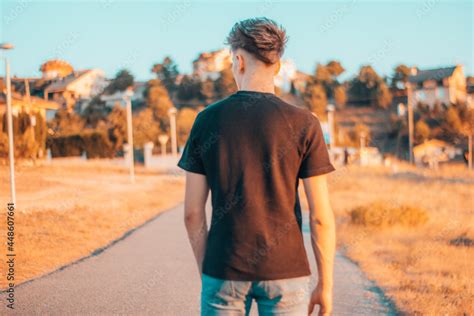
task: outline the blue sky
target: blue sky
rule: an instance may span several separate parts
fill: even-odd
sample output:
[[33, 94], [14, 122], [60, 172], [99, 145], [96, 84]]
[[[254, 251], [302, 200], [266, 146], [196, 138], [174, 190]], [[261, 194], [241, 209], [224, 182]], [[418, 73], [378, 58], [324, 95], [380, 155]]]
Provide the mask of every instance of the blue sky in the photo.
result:
[[165, 55], [173, 56], [181, 72], [191, 72], [191, 61], [201, 52], [224, 47], [223, 42], [234, 22], [248, 17], [267, 16], [284, 25], [290, 37], [285, 57], [293, 60], [301, 71], [313, 73], [316, 63], [324, 63], [332, 59], [339, 60], [346, 69], [345, 78], [353, 76], [363, 64], [371, 64], [382, 75], [390, 74], [395, 65], [402, 63], [426, 68], [462, 63], [466, 74], [474, 75], [473, 48], [473, 2], [428, 0], [412, 1], [344, 1], [282, 2], [267, 0], [259, 2], [241, 1], [198, 2], [189, 0], [168, 2], [103, 0], [93, 2], [77, 1], [17, 1], [1, 0], [0, 13], [1, 20], [0, 41], [13, 43], [17, 48], [7, 53], [11, 60], [13, 74], [20, 76], [38, 76], [41, 63], [50, 58], [61, 58], [71, 63], [75, 69], [102, 68], [110, 78], [121, 68], [128, 68], [140, 81], [152, 78], [150, 71], [152, 64], [161, 61]]

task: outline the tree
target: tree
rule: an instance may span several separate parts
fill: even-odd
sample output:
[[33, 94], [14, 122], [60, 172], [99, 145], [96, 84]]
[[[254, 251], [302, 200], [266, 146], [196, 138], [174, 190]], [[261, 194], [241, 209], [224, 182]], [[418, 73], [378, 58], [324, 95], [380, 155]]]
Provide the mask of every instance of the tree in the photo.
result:
[[307, 107], [313, 112], [320, 117], [324, 117], [326, 112], [327, 100], [326, 92], [324, 88], [321, 84], [311, 84], [306, 87], [304, 95], [304, 100]]
[[327, 99], [333, 99], [336, 104], [341, 107], [344, 106], [347, 100], [346, 93], [344, 85], [339, 83], [337, 77], [345, 71], [345, 70], [339, 62], [333, 60], [326, 64], [327, 65], [319, 64], [317, 65], [315, 73], [313, 77], [310, 81], [312, 85], [320, 85], [324, 88]]
[[109, 138], [113, 144], [114, 151], [118, 151], [121, 150], [126, 139], [127, 135], [127, 125], [126, 110], [118, 104], [114, 106], [114, 107], [106, 119], [107, 123], [106, 122], [106, 127], [108, 131]]
[[55, 135], [59, 136], [63, 136], [80, 133], [85, 127], [85, 122], [79, 115], [74, 112], [70, 112], [65, 109], [61, 109], [56, 112], [55, 116], [50, 123], [50, 127], [53, 131]]
[[383, 108], [387, 108], [390, 104], [392, 100], [392, 97], [390, 92], [385, 81], [380, 77], [370, 65], [361, 67], [358, 76], [351, 81], [349, 90], [351, 95], [360, 100], [367, 100], [370, 104], [372, 106]]
[[328, 86], [332, 83], [333, 79], [333, 77], [327, 66], [321, 64], [317, 64], [315, 73], [314, 78], [317, 84], [318, 83], [324, 85], [328, 85]]
[[382, 83], [379, 83], [378, 87], [375, 92], [376, 94], [376, 105], [381, 108], [385, 109], [389, 107], [392, 101], [392, 95], [386, 83], [384, 82], [380, 82]]
[[362, 66], [359, 73], [358, 78], [359, 81], [364, 84], [366, 88], [371, 89], [376, 88], [378, 83], [382, 80], [381, 79], [373, 68], [369, 65], [367, 66]]
[[399, 64], [394, 70], [394, 74], [392, 78], [391, 86], [394, 88], [404, 89], [409, 77], [410, 73], [410, 68], [403, 64]]
[[166, 132], [168, 130], [169, 122], [168, 115], [168, 111], [173, 105], [169, 97], [168, 91], [163, 85], [159, 79], [153, 79], [147, 82], [146, 100], [146, 104], [153, 112], [154, 118], [159, 124], [159, 126], [162, 132]]
[[40, 112], [36, 112], [34, 115], [35, 117], [36, 123], [34, 127], [34, 139], [38, 145], [38, 156], [41, 158], [45, 152], [46, 148], [47, 132], [47, 127], [45, 119], [41, 114]]
[[139, 113], [133, 120], [133, 129], [134, 147], [142, 147], [148, 142], [152, 142], [157, 144], [158, 140], [158, 136], [161, 132], [159, 123], [155, 119], [153, 110], [150, 108], [146, 108]]
[[420, 119], [417, 122], [415, 125], [415, 139], [417, 143], [421, 143], [428, 139], [429, 139], [431, 133], [430, 129], [428, 125], [425, 121]]
[[180, 100], [187, 101], [197, 98], [200, 96], [200, 83], [197, 79], [197, 77], [190, 76], [188, 75], [184, 75], [180, 83], [177, 88], [177, 96]]
[[469, 170], [472, 170], [473, 166], [473, 148], [474, 126], [474, 108], [465, 106], [462, 110], [461, 119], [461, 133], [468, 138], [468, 159], [467, 157], [468, 162]]
[[184, 145], [188, 137], [194, 122], [198, 113], [195, 109], [191, 109], [191, 108], [186, 107], [181, 109], [178, 113], [177, 118], [177, 131], [178, 145]]
[[157, 79], [161, 81], [168, 91], [168, 93], [172, 94], [176, 91], [177, 87], [176, 83], [176, 79], [179, 74], [178, 68], [176, 63], [168, 56], [164, 58], [163, 63], [158, 63], [153, 66], [151, 71], [157, 75]]
[[124, 91], [128, 88], [133, 86], [134, 82], [134, 78], [132, 74], [127, 70], [126, 69], [122, 69], [117, 73], [115, 77], [105, 89], [104, 92], [107, 94], [112, 94], [117, 91]]
[[[38, 151], [42, 148], [44, 148], [44, 142], [41, 131], [37, 139], [38, 132], [38, 128], [43, 128], [43, 126], [36, 125], [35, 127], [32, 126], [30, 114], [22, 110], [18, 115], [13, 117], [13, 133], [15, 150], [14, 151], [15, 157], [19, 158], [36, 159], [38, 155]], [[0, 157], [8, 157], [8, 150], [7, 117], [6, 113], [3, 113], [0, 135]], [[37, 120], [37, 124], [41, 124], [43, 123]], [[37, 115], [35, 114], [36, 118], [38, 119]]]
[[82, 117], [85, 121], [87, 126], [95, 127], [101, 120], [105, 120], [107, 116], [110, 112], [110, 108], [106, 107], [105, 102], [100, 99], [100, 95], [96, 95], [98, 96], [93, 97], [86, 108], [81, 114]]
[[457, 136], [462, 132], [463, 126], [459, 111], [456, 106], [452, 105], [447, 110], [444, 116], [444, 119], [441, 124], [442, 125], [443, 133], [448, 140], [452, 141], [456, 141]]
[[237, 87], [235, 81], [233, 77], [232, 71], [230, 67], [227, 67], [220, 72], [220, 75], [218, 79], [214, 82], [214, 86], [215, 94], [216, 99], [222, 99], [230, 95], [236, 91], [237, 91]]
[[334, 100], [337, 106], [340, 108], [344, 107], [347, 101], [347, 97], [344, 86], [342, 85], [340, 85], [334, 88]]
[[215, 93], [214, 82], [209, 78], [205, 79], [207, 80], [201, 82], [200, 85], [200, 95], [199, 99], [205, 103], [205, 104], [209, 104], [215, 101]]
[[330, 61], [326, 66], [329, 72], [334, 79], [336, 78], [345, 71], [345, 70], [340, 63], [341, 62], [336, 61], [332, 60], [334, 61]]

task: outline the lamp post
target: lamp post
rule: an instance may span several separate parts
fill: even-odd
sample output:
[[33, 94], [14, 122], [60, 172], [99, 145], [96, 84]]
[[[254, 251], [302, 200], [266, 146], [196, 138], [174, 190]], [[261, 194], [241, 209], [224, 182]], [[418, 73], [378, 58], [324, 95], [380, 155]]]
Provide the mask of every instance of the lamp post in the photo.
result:
[[166, 156], [166, 145], [168, 141], [169, 137], [167, 134], [162, 134], [158, 136], [158, 139], [161, 145], [161, 156], [164, 157]]
[[170, 119], [171, 144], [172, 154], [173, 156], [177, 156], [177, 144], [176, 125], [176, 117], [177, 111], [176, 107], [172, 107], [168, 110], [168, 114]]
[[134, 161], [134, 156], [133, 135], [132, 112], [131, 97], [133, 96], [133, 92], [131, 89], [127, 89], [124, 98], [126, 102], [127, 124], [127, 140], [129, 151], [129, 162], [130, 180], [132, 184], [135, 182]]
[[[9, 154], [10, 180], [11, 202], [16, 206], [16, 191], [15, 186], [14, 163], [14, 152], [13, 129], [12, 109], [11, 92], [11, 88], [10, 67], [9, 62], [7, 57], [3, 57], [5, 64], [6, 93], [7, 117], [8, 132]], [[0, 49], [5, 50], [9, 50], [14, 48], [13, 44], [5, 43], [0, 44]]]
[[413, 164], [413, 156], [414, 136], [413, 138], [414, 132], [414, 124], [413, 105], [411, 99], [411, 86], [409, 82], [406, 82], [407, 98], [408, 118], [409, 139], [409, 160], [410, 164]]
[[335, 125], [334, 118], [335, 106], [332, 104], [328, 104], [326, 109], [327, 111], [328, 118], [329, 136], [330, 149], [333, 150], [333, 149], [335, 145], [335, 132], [334, 123]]

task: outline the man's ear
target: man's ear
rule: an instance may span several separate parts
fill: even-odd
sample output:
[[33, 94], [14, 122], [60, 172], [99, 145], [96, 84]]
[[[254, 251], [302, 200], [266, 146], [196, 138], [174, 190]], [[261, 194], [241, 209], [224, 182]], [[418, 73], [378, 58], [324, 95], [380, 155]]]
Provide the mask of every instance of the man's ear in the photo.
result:
[[241, 73], [243, 73], [245, 69], [245, 60], [242, 54], [237, 54], [236, 57], [236, 59], [238, 63], [238, 71]]
[[276, 64], [276, 66], [274, 74], [276, 76], [279, 72], [281, 68], [281, 63], [279, 59]]

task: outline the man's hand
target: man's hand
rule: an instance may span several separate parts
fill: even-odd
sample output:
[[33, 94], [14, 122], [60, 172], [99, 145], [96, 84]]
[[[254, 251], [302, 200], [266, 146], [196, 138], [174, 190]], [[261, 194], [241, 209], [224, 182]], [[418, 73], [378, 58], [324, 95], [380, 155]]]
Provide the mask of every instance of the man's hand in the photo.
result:
[[308, 315], [311, 315], [313, 313], [315, 305], [319, 305], [320, 307], [318, 316], [327, 316], [331, 315], [332, 311], [332, 289], [324, 289], [319, 282], [317, 286], [313, 291], [311, 295], [310, 302], [308, 308]]

